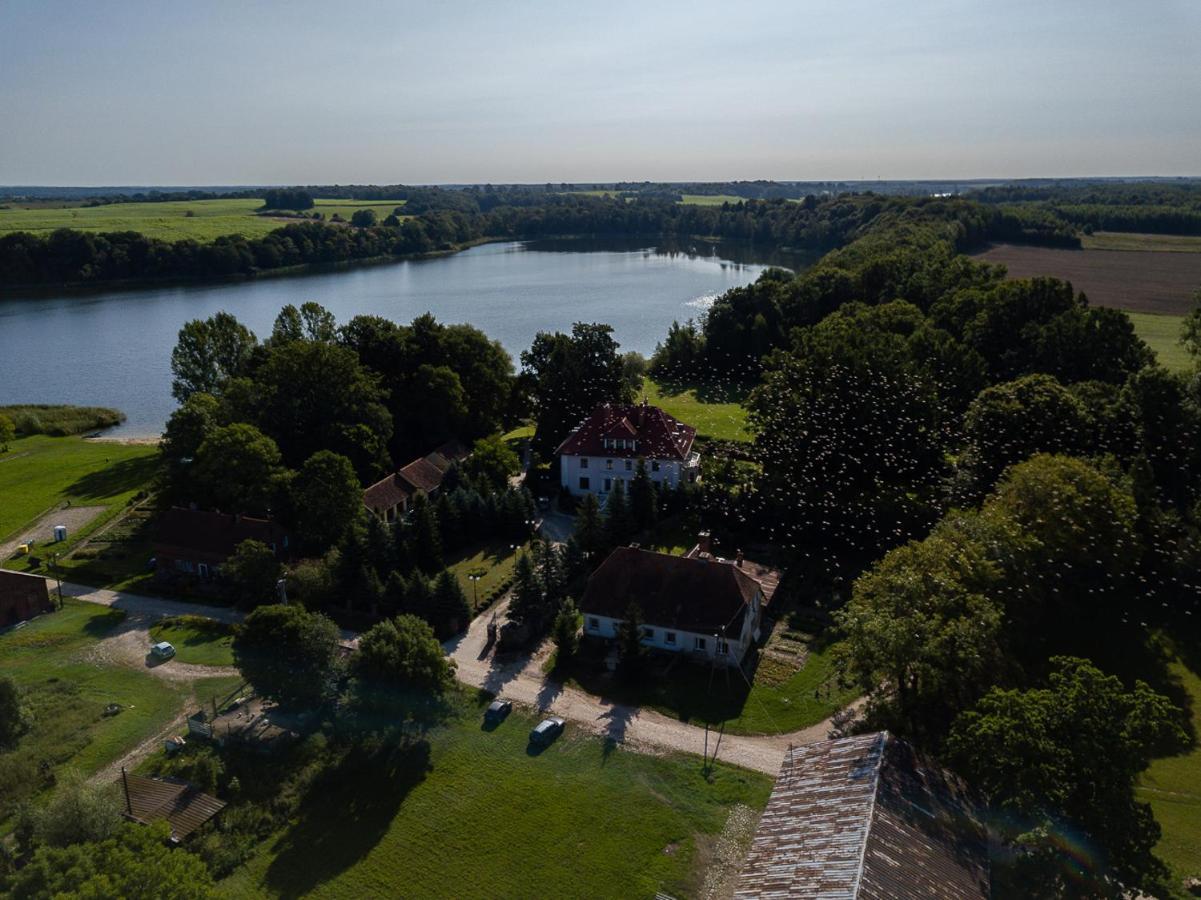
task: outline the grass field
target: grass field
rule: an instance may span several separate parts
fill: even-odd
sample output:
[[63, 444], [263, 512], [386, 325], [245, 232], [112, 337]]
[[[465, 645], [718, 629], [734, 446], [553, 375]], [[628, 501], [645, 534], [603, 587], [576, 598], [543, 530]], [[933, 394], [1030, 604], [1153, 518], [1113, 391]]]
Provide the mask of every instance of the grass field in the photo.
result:
[[157, 467], [157, 447], [86, 441], [77, 437], [52, 437], [37, 435], [12, 441], [10, 451], [0, 456], [0, 540], [14, 536], [43, 513], [69, 500], [73, 505], [122, 507], [132, 495], [146, 486]]
[[1082, 247], [1087, 250], [1116, 250], [1172, 252], [1201, 252], [1201, 236], [1191, 236], [1106, 232], [1097, 232], [1091, 235], [1081, 235]]
[[717, 766], [710, 782], [702, 775], [700, 758], [639, 755], [568, 726], [567, 734], [541, 753], [527, 748], [527, 735], [536, 718], [517, 711], [492, 732], [480, 728], [478, 706], [457, 721], [432, 731], [427, 742], [391, 753], [381, 764], [346, 766], [317, 787], [291, 827], [264, 845], [245, 867], [217, 886], [220, 894], [231, 897], [298, 896], [349, 898], [402, 894], [415, 897], [508, 898], [565, 896], [650, 897], [660, 890], [675, 896], [699, 896], [702, 878], [732, 808], [741, 803], [757, 812], [765, 804], [772, 782], [767, 776]]
[[1150, 803], [1163, 832], [1155, 852], [1174, 869], [1176, 884], [1186, 877], [1201, 877], [1201, 676], [1178, 662], [1171, 667], [1192, 700], [1192, 721], [1199, 743], [1187, 754], [1156, 760], [1143, 774], [1137, 791], [1138, 799]]
[[348, 221], [357, 210], [364, 209], [371, 209], [375, 211], [380, 222], [390, 214], [395, 208], [404, 206], [404, 201], [391, 200], [381, 201], [361, 201], [330, 199], [317, 199], [313, 210], [308, 212], [321, 212], [328, 219], [336, 213]]
[[749, 441], [751, 437], [747, 427], [747, 411], [741, 404], [745, 392], [741, 388], [717, 389], [678, 384], [658, 383], [648, 378], [644, 382], [643, 389], [650, 403], [661, 408], [681, 421], [698, 428], [698, 435], [720, 440]]
[[119, 231], [137, 231], [151, 237], [166, 240], [192, 239], [206, 243], [221, 235], [238, 234], [248, 237], [260, 236], [282, 226], [286, 220], [256, 216], [254, 212], [262, 206], [262, 201], [256, 199], [157, 202], [153, 203], [126, 203], [89, 207], [23, 209], [19, 208], [0, 209], [0, 234], [16, 231], [27, 231], [44, 234], [61, 227], [90, 232]]
[[684, 204], [706, 206], [718, 206], [726, 203], [737, 204], [745, 201], [745, 198], [732, 195], [705, 195], [683, 194], [680, 202]]
[[1187, 314], [1194, 305], [1193, 295], [1201, 284], [1201, 253], [1172, 253], [1126, 250], [1074, 250], [1012, 245], [997, 245], [977, 256], [982, 261], [1005, 264], [1010, 278], [1051, 276], [1070, 281], [1075, 289], [1086, 294], [1091, 304], [1138, 312], [1177, 315]]
[[231, 646], [233, 634], [230, 626], [199, 616], [180, 616], [165, 618], [150, 628], [150, 635], [155, 642], [166, 641], [172, 644], [176, 650], [176, 659], [189, 664], [217, 666], [232, 666], [234, 662]]
[[[0, 755], [0, 823], [11, 814], [15, 804], [47, 787], [52, 773], [67, 764], [91, 775], [158, 731], [173, 717], [186, 696], [187, 688], [133, 669], [110, 664], [90, 654], [96, 643], [119, 627], [125, 613], [67, 598], [64, 610], [39, 617], [23, 628], [0, 635], [0, 671], [15, 679], [33, 716], [32, 730], [21, 738], [15, 750]], [[117, 715], [104, 716], [104, 708], [111, 702], [123, 707]]]
[[1194, 362], [1178, 340], [1183, 316], [1128, 312], [1137, 333], [1155, 352], [1161, 365], [1173, 371], [1185, 371], [1193, 368]]

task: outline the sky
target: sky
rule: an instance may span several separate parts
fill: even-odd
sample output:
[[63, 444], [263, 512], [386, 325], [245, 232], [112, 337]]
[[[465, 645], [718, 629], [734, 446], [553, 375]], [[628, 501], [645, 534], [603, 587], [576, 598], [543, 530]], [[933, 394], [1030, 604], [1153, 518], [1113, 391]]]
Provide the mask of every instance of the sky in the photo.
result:
[[806, 0], [474, 2], [305, 2], [136, 2], [129, 0], [0, 0], [0, 185], [193, 185], [379, 183], [815, 180], [1132, 175], [1201, 175], [1201, 0], [905, 0], [814, 2]]

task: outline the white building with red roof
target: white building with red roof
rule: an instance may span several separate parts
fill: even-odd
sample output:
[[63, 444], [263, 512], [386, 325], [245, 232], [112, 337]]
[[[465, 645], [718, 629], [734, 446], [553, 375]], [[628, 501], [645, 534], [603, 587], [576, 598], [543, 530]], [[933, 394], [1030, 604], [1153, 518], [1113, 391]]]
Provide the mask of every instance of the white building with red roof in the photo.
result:
[[607, 495], [618, 481], [630, 482], [635, 475], [638, 459], [644, 459], [651, 481], [673, 488], [698, 481], [700, 477], [700, 454], [692, 450], [697, 430], [680, 422], [662, 410], [644, 402], [631, 405], [601, 404], [556, 449], [561, 465], [561, 484], [576, 497], [591, 493], [600, 497]]

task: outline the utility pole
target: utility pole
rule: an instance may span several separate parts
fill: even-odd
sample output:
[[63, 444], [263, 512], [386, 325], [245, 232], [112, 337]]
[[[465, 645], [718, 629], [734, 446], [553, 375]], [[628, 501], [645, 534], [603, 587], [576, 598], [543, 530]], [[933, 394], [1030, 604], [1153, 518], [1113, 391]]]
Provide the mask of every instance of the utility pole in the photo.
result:
[[58, 599], [58, 608], [61, 612], [64, 606], [62, 590], [62, 585], [57, 563], [59, 555], [57, 552], [52, 555], [52, 570], [56, 576]]

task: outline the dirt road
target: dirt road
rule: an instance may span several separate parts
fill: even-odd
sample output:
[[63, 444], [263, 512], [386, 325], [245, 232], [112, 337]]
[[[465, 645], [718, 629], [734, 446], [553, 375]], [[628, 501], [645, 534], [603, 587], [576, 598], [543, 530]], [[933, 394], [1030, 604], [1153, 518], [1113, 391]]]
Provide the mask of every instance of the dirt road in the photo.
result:
[[[707, 753], [729, 763], [776, 775], [788, 747], [827, 739], [832, 724], [828, 721], [796, 732], [770, 736], [718, 736], [714, 730], [676, 720], [649, 709], [613, 703], [547, 679], [541, 671], [550, 649], [545, 645], [541, 652], [498, 663], [487, 641], [487, 616], [475, 620], [467, 633], [443, 645], [456, 664], [458, 680], [570, 720], [607, 739], [645, 751], [676, 751], [697, 754]], [[496, 608], [502, 620], [507, 607], [507, 600]]]

